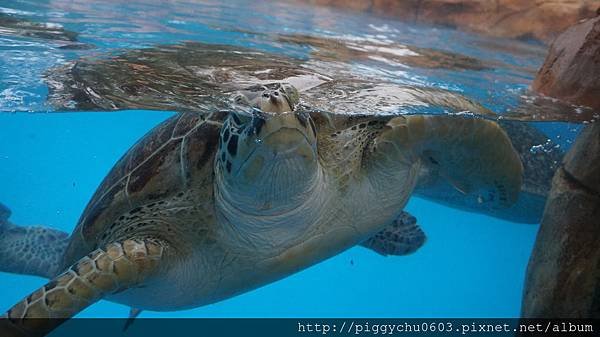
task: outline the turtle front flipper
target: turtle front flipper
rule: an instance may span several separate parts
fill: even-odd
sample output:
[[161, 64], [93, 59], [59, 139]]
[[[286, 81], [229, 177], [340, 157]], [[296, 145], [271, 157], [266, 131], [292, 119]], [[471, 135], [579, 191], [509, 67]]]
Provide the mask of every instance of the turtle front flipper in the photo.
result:
[[156, 272], [164, 255], [165, 243], [151, 239], [143, 240], [126, 240], [121, 243], [110, 243], [104, 250], [98, 249], [78, 261], [66, 271], [15, 305], [5, 314], [11, 330], [21, 331], [25, 335], [42, 336], [55, 328], [65, 320], [73, 316], [88, 306], [108, 295], [118, 293], [134, 286], [141, 286]]
[[444, 178], [467, 198], [472, 198], [474, 202], [493, 209], [509, 207], [517, 201], [522, 182], [523, 167], [518, 155], [506, 134], [497, 123], [479, 118], [451, 115], [411, 115], [392, 118], [377, 139], [373, 155], [380, 156], [389, 163], [390, 158], [406, 163], [429, 163], [435, 165], [439, 171], [439, 175]]
[[368, 248], [384, 256], [391, 255], [407, 255], [413, 253], [421, 247], [422, 247], [426, 240], [426, 236], [417, 223], [416, 218], [404, 211], [382, 230], [372, 237], [368, 239], [361, 244], [363, 247]]

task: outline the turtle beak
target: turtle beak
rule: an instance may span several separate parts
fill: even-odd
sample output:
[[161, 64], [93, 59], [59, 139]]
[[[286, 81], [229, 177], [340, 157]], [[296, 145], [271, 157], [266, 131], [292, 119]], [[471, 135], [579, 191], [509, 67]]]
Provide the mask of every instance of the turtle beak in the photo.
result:
[[304, 117], [292, 112], [275, 115], [271, 115], [264, 117], [257, 117], [253, 122], [256, 132], [257, 137], [263, 140], [265, 145], [269, 145], [279, 153], [289, 152], [288, 149], [295, 149], [299, 144], [303, 146], [307, 143], [311, 149], [316, 150], [316, 140], [308, 120]]

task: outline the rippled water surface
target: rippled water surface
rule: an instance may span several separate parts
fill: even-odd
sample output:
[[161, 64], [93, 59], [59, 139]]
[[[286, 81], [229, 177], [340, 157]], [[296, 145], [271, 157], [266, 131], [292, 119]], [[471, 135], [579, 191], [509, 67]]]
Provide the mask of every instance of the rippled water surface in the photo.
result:
[[[45, 224], [70, 232], [96, 187], [114, 163], [142, 135], [175, 112], [209, 109], [241, 86], [284, 79], [299, 86], [304, 104], [340, 114], [387, 113], [473, 113], [494, 119], [551, 120], [519, 124], [527, 129], [515, 135], [529, 159], [555, 165], [580, 129], [581, 122], [597, 118], [588, 109], [537, 97], [526, 90], [545, 57], [546, 46], [532, 42], [487, 38], [438, 27], [416, 26], [388, 19], [293, 3], [241, 1], [218, 2], [173, 0], [169, 2], [60, 0], [36, 1], [0, 1], [0, 112], [0, 201], [13, 209], [12, 221], [18, 224]], [[426, 246], [410, 256], [385, 258], [358, 247], [284, 280], [224, 302], [184, 312], [141, 314], [148, 316], [224, 317], [237, 316], [404, 316], [501, 317], [518, 316], [524, 272], [538, 225], [515, 223], [480, 214], [470, 213], [440, 205], [425, 194], [411, 199], [407, 207], [428, 234]], [[41, 278], [0, 273], [0, 312], [44, 282]], [[126, 316], [127, 307], [103, 301], [84, 311], [81, 316]]]

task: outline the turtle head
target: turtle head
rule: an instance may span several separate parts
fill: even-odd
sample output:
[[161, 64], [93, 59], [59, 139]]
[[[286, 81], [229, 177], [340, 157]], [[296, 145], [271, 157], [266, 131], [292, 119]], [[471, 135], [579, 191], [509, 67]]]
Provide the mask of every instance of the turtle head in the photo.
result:
[[254, 107], [264, 113], [270, 113], [279, 114], [288, 112], [289, 113], [294, 111], [298, 103], [298, 92], [293, 86], [285, 84], [276, 84], [268, 87], [264, 86], [259, 91], [259, 95], [252, 100], [251, 103]]
[[281, 214], [294, 207], [310, 194], [318, 175], [319, 170], [317, 158], [316, 135], [315, 127], [308, 113], [296, 110], [298, 95], [296, 89], [289, 85], [276, 84], [268, 87], [266, 86], [240, 93], [236, 98], [236, 104], [250, 104], [251, 109], [238, 109], [229, 115], [222, 128], [220, 135], [220, 146], [216, 164], [220, 190], [225, 202], [253, 214]]

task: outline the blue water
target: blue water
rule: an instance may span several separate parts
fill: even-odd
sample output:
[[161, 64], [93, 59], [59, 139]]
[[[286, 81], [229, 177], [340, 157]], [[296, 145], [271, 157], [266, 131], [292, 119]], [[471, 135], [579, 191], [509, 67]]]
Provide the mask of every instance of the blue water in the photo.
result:
[[[360, 66], [363, 71], [382, 69], [381, 78], [405, 84], [415, 84], [450, 89], [464, 94], [499, 112], [510, 107], [531, 81], [544, 56], [544, 47], [538, 44], [485, 38], [442, 28], [413, 26], [391, 20], [359, 14], [285, 3], [257, 3], [237, 1], [227, 3], [174, 1], [164, 4], [149, 5], [136, 1], [0, 1], [0, 11], [19, 14], [37, 21], [58, 23], [70, 30], [80, 32], [79, 42], [96, 45], [95, 49], [71, 51], [57, 49], [61, 43], [0, 34], [0, 111], [0, 145], [0, 201], [13, 209], [12, 222], [22, 225], [42, 224], [70, 232], [97, 186], [119, 157], [149, 130], [175, 112], [138, 111], [67, 113], [24, 113], [15, 111], [53, 111], [46, 101], [47, 89], [41, 75], [50, 68], [81, 57], [94, 57], [123, 50], [188, 40], [244, 46], [304, 58], [310, 58], [308, 47], [286, 45], [272, 40], [270, 33], [308, 33], [329, 36], [377, 36], [408, 45], [462, 53], [497, 65], [494, 69], [482, 72], [414, 68], [392, 69], [373, 63]], [[401, 257], [382, 257], [359, 246], [292, 276], [259, 289], [213, 305], [181, 312], [143, 312], [143, 317], [518, 317], [525, 271], [538, 226], [511, 223], [482, 215], [459, 211], [413, 197], [407, 207], [427, 234], [428, 240], [424, 247], [412, 255]], [[0, 273], [0, 312], [4, 310], [47, 281], [37, 277]], [[102, 300], [82, 312], [79, 317], [126, 317], [127, 307]], [[569, 146], [575, 127], [545, 124], [540, 127], [565, 148]], [[250, 5], [252, 10], [239, 10]]]

